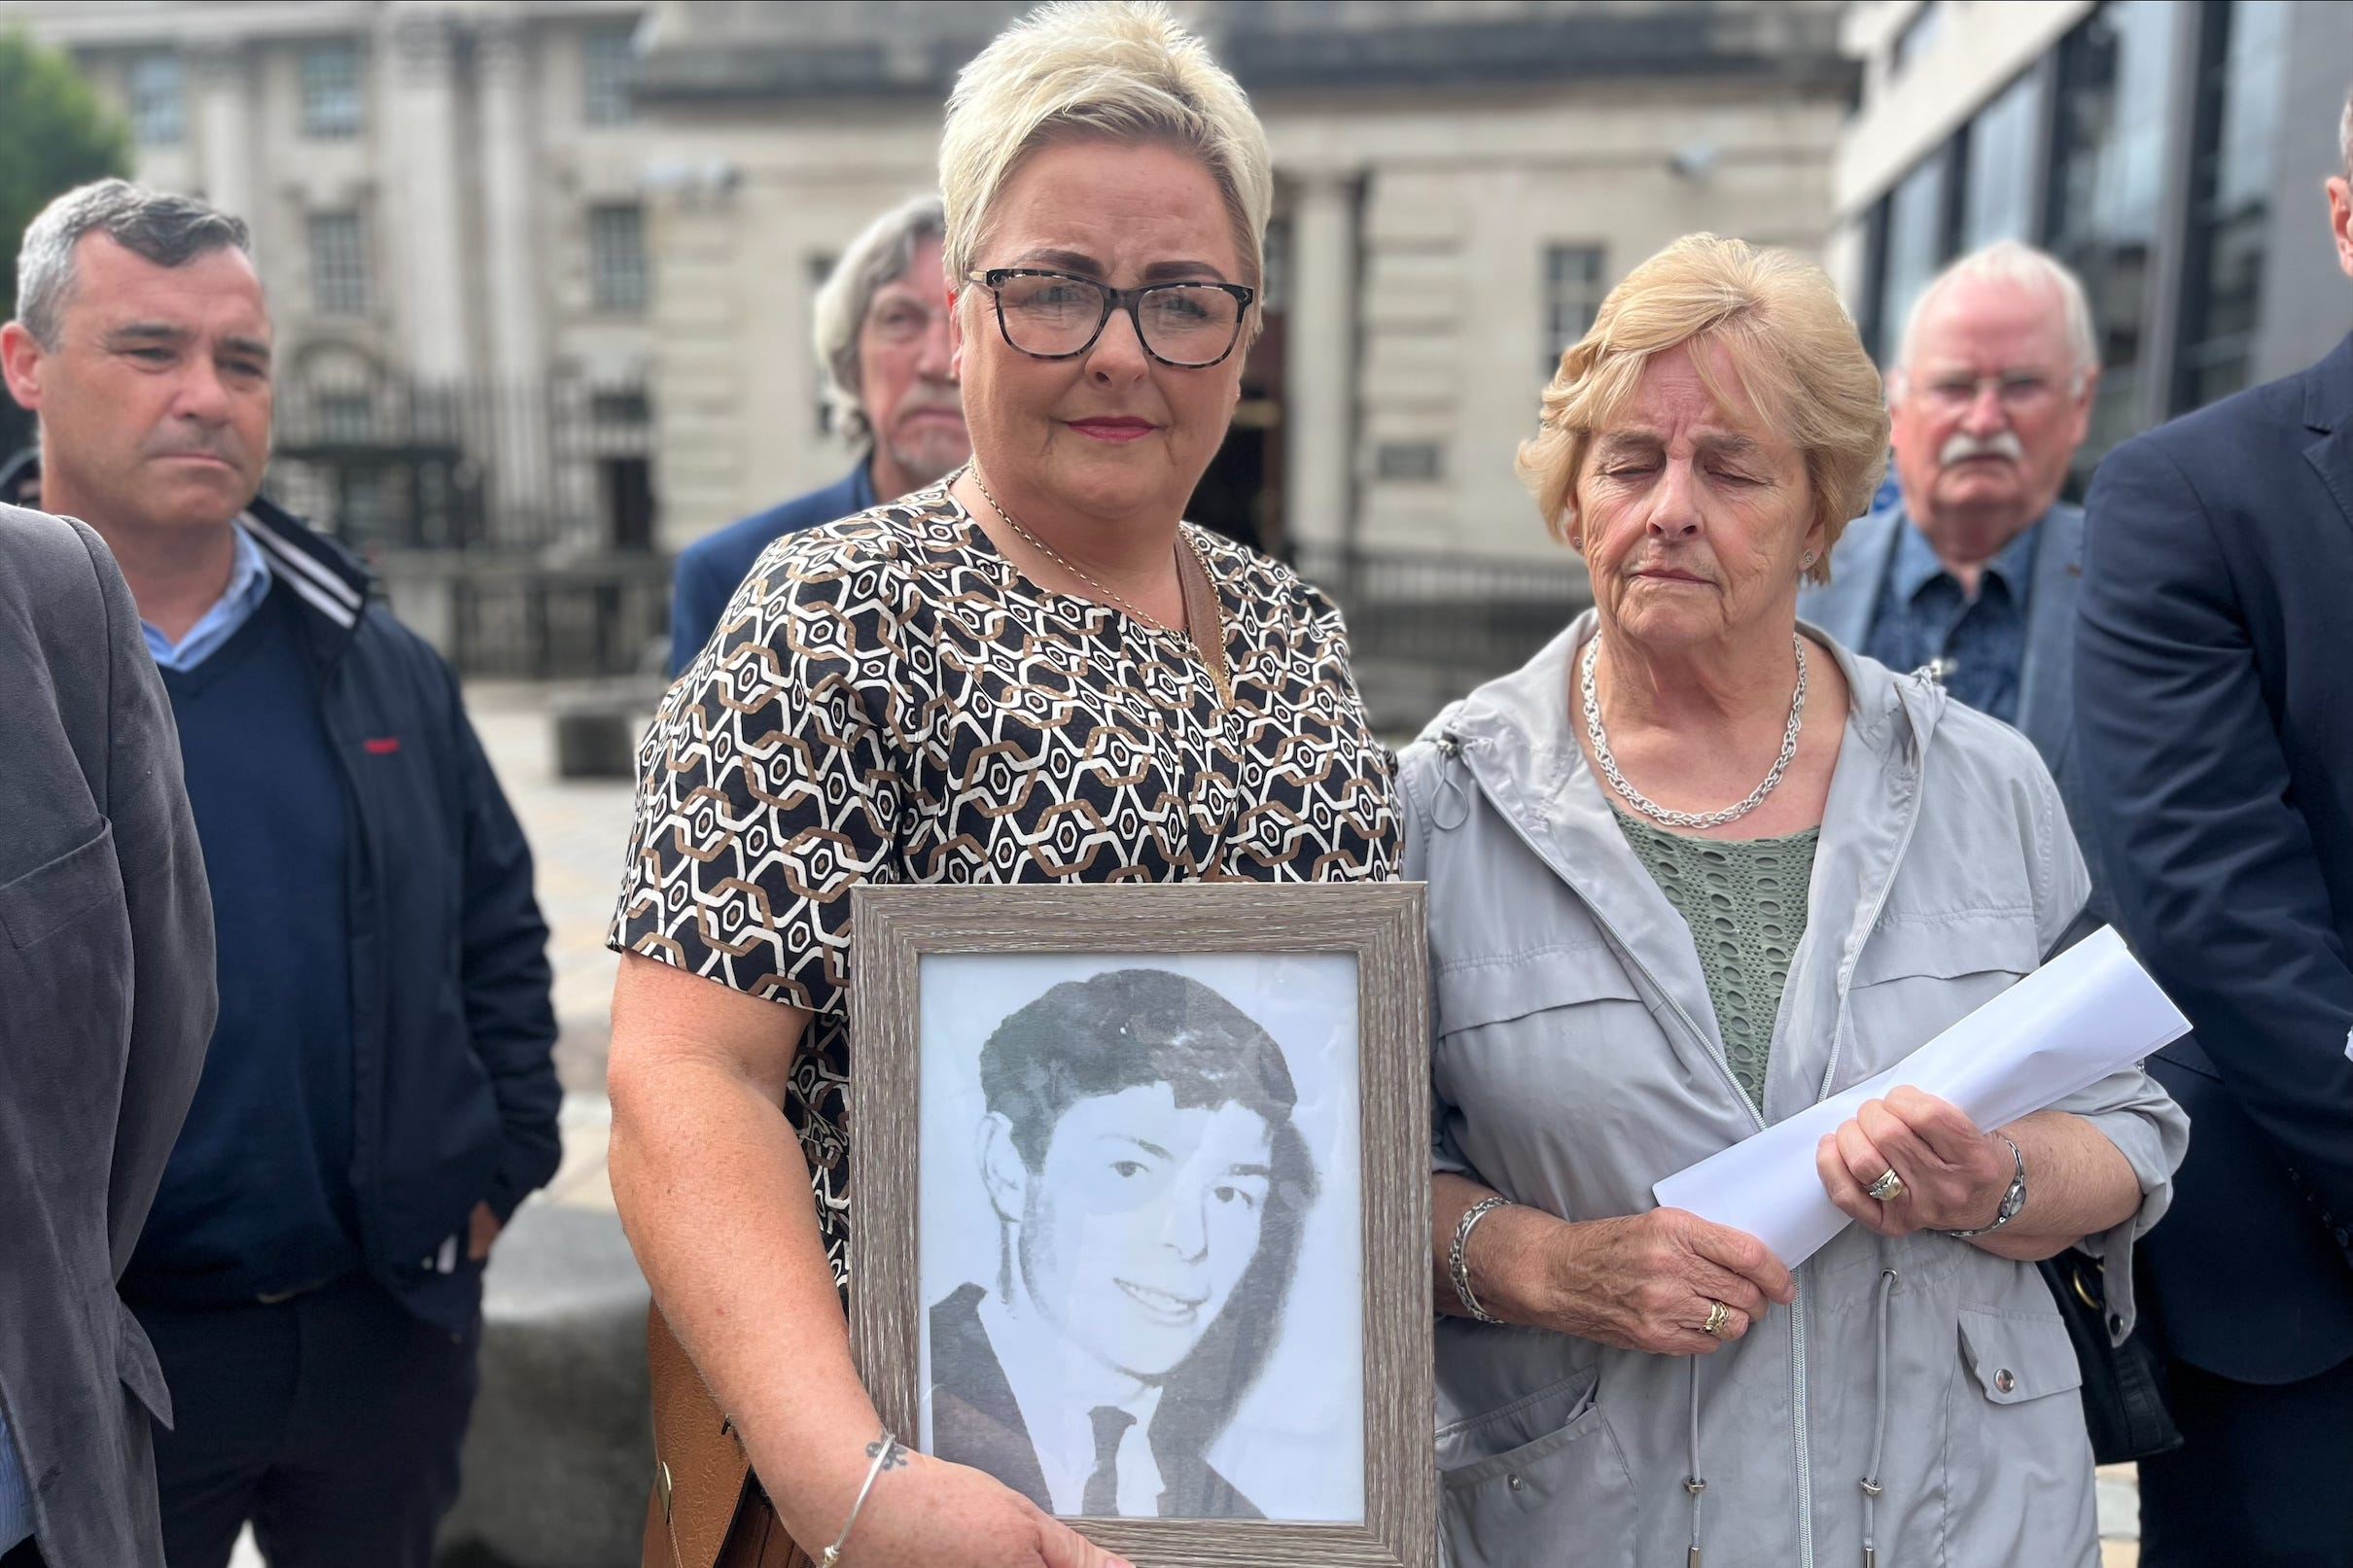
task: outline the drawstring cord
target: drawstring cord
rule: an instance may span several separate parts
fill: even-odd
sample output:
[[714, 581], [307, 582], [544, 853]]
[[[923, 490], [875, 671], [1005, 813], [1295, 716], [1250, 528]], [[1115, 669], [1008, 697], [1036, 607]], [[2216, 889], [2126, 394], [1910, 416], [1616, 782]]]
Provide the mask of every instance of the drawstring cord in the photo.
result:
[[1469, 796], [1460, 775], [1466, 765], [1459, 761], [1464, 743], [1452, 730], [1443, 732], [1434, 746], [1444, 759], [1437, 789], [1431, 808], [1431, 819], [1434, 826], [1450, 831], [1464, 824], [1470, 814]]
[[1684, 1485], [1691, 1499], [1691, 1539], [1687, 1553], [1687, 1568], [1702, 1568], [1702, 1504], [1706, 1482], [1700, 1474], [1700, 1400], [1699, 1387], [1700, 1356], [1686, 1357], [1689, 1376], [1689, 1468]]
[[1877, 1292], [1876, 1314], [1877, 1346], [1875, 1365], [1875, 1429], [1869, 1468], [1859, 1484], [1863, 1493], [1863, 1568], [1877, 1568], [1875, 1503], [1884, 1490], [1879, 1476], [1882, 1461], [1888, 1406], [1888, 1335], [1890, 1297], [1898, 1276], [1897, 1270], [1883, 1262]]

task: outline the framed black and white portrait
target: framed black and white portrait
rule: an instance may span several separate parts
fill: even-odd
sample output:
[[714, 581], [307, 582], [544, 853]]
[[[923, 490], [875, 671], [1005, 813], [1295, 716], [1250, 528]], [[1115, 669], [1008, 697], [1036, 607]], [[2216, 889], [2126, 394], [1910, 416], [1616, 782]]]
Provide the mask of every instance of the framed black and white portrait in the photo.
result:
[[1416, 885], [863, 888], [854, 893], [852, 1184], [859, 1198], [852, 1338], [884, 1419], [927, 1453], [983, 1470], [1144, 1568], [1248, 1561], [1426, 1565], [1434, 1555], [1427, 1191], [1427, 1080], [1422, 889]]

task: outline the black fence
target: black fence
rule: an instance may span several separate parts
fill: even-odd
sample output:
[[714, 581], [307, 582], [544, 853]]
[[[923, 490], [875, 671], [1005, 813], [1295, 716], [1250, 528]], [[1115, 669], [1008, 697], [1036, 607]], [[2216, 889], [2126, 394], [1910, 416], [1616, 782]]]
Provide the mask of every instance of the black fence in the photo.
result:
[[316, 381], [290, 377], [278, 390], [269, 489], [273, 497], [362, 549], [524, 552], [551, 546], [627, 554], [652, 550], [658, 522], [652, 472], [652, 410], [644, 387], [570, 378], [523, 382], [386, 378]]
[[450, 579], [450, 615], [445, 654], [463, 677], [522, 679], [571, 679], [661, 674], [665, 667], [669, 579], [666, 562], [654, 557], [615, 558], [570, 567], [518, 573], [462, 572]]
[[1379, 660], [1430, 668], [1467, 679], [1483, 679], [1517, 668], [1592, 603], [1590, 584], [1582, 568], [1572, 563], [1467, 557], [1418, 552], [1303, 547], [1298, 552], [1297, 569], [1340, 604], [1347, 617], [1352, 652], [1358, 661]]

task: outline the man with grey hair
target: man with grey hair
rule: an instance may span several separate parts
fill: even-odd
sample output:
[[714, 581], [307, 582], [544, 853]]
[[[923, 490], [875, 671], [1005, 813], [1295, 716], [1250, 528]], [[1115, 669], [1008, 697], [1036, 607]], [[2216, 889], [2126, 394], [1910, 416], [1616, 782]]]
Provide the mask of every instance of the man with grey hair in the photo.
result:
[[[2167, 1217], [2141, 1244], [2137, 1283], [2183, 1446], [2141, 1462], [2142, 1563], [2151, 1568], [2353, 1565], [2353, 659], [2346, 654], [2353, 583], [2353, 336], [2301, 372], [2244, 391], [2120, 445], [2102, 461], [2090, 492], [2074, 678], [2083, 766], [2099, 784], [2077, 826], [2103, 846], [2119, 927], [2195, 1029], [2154, 1057], [2148, 1069], [2191, 1115], [2195, 1129]], [[2336, 262], [2353, 277], [2353, 94], [2339, 119], [2339, 166], [2324, 187]]]
[[1831, 583], [1803, 590], [1799, 612], [1845, 644], [1901, 672], [1931, 667], [1956, 699], [2023, 730], [2065, 787], [2070, 713], [2069, 681], [2075, 581], [2081, 559], [2082, 512], [2057, 499], [2087, 429], [2099, 366], [2081, 282], [2057, 261], [2026, 245], [2004, 240], [1955, 261], [1928, 286], [1912, 308], [1888, 388], [1899, 504], [1854, 522], [1833, 549]]
[[676, 563], [671, 616], [671, 676], [678, 676], [711, 639], [728, 600], [765, 547], [779, 537], [849, 516], [938, 481], [965, 462], [970, 451], [949, 350], [942, 254], [943, 217], [939, 197], [928, 194], [909, 199], [877, 218], [850, 244], [819, 292], [815, 309], [815, 346], [836, 429], [861, 453], [844, 479], [729, 525], [688, 545]]
[[[120, 562], [139, 638], [169, 705], [212, 912], [219, 1010], [193, 1098], [121, 1284], [137, 1321], [117, 1327], [89, 1302], [80, 1322], [121, 1337], [127, 1387], [167, 1409], [137, 1377], [149, 1343], [169, 1386], [172, 1425], [154, 1442], [164, 1552], [172, 1568], [223, 1568], [245, 1522], [276, 1568], [427, 1568], [437, 1521], [457, 1493], [459, 1451], [475, 1386], [482, 1266], [502, 1225], [560, 1160], [548, 967], [527, 849], [439, 655], [390, 616], [353, 556], [257, 494], [271, 436], [273, 331], [241, 223], [197, 201], [111, 179], [61, 194], [26, 229], [18, 261], [20, 319], [0, 327], [0, 373], [39, 425], [41, 451], [0, 481], [0, 495], [29, 482], [45, 510], [81, 517]], [[63, 1567], [120, 1563], [82, 1537]], [[35, 1487], [45, 1493], [75, 1456], [52, 1452]], [[74, 887], [60, 885], [49, 920], [69, 917]]]

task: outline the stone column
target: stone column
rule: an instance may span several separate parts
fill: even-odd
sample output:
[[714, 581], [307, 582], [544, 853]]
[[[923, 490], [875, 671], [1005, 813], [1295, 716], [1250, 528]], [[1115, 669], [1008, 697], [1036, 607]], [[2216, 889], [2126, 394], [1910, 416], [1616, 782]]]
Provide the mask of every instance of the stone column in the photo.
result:
[[1355, 182], [1343, 174], [1321, 171], [1298, 176], [1291, 212], [1284, 409], [1287, 538], [1314, 556], [1337, 550], [1353, 540], [1353, 471], [1356, 426], [1356, 282], [1358, 270]]
[[234, 38], [214, 38], [199, 45], [193, 52], [198, 162], [196, 168], [207, 203], [259, 228], [261, 215], [254, 211], [254, 157], [256, 142], [251, 107], [255, 93], [248, 73], [244, 42]]
[[404, 355], [404, 368], [424, 384], [456, 382], [472, 371], [465, 288], [463, 210], [457, 154], [459, 98], [449, 19], [433, 10], [394, 12], [383, 132], [386, 145], [399, 151], [387, 163], [389, 202], [371, 243], [377, 254], [391, 258], [399, 272], [384, 292], [397, 305], [390, 337]]
[[498, 449], [491, 478], [496, 505], [530, 538], [544, 537], [543, 519], [520, 514], [546, 508], [552, 500], [547, 419], [550, 403], [544, 321], [532, 272], [536, 219], [527, 36], [520, 16], [505, 14], [487, 17], [477, 38], [476, 57], [480, 95], [480, 161], [486, 255], [489, 358], [496, 401]]

